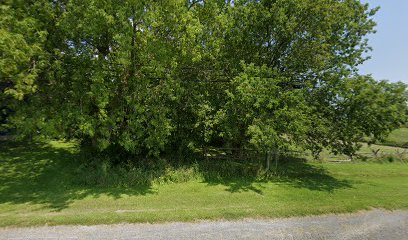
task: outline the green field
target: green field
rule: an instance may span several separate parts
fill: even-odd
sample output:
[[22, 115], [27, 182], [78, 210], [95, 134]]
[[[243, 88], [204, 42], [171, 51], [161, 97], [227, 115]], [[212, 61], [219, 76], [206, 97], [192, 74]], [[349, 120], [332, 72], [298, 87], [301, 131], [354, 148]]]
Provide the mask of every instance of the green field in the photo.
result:
[[[390, 162], [397, 161], [405, 163], [408, 163], [408, 149], [404, 148], [385, 145], [373, 144], [369, 145], [366, 143], [361, 143], [361, 147], [356, 156], [355, 160], [359, 161], [364, 160], [370, 162]], [[334, 155], [325, 149], [320, 155], [322, 161], [326, 162], [335, 161], [350, 161], [350, 157], [346, 155], [338, 154], [340, 155]], [[313, 160], [312, 156], [307, 156], [308, 160]]]
[[391, 146], [404, 147], [408, 147], [408, 128], [399, 128], [390, 133], [390, 134], [385, 141], [386, 142], [380, 143], [382, 144]]
[[244, 178], [216, 177], [204, 174], [197, 166], [192, 177], [176, 182], [159, 180], [170, 175], [188, 172], [185, 168], [166, 171], [145, 184], [131, 186], [102, 184], [86, 184], [80, 180], [86, 172], [80, 170], [81, 152], [71, 143], [53, 142], [46, 144], [6, 144], [0, 141], [0, 226], [19, 226], [73, 224], [102, 224], [131, 222], [191, 221], [205, 219], [267, 218], [347, 212], [373, 208], [398, 209], [408, 209], [408, 165], [401, 163], [390, 163], [384, 164], [359, 162], [355, 163], [310, 163], [301, 162], [281, 164], [282, 174], [265, 178], [250, 175]]

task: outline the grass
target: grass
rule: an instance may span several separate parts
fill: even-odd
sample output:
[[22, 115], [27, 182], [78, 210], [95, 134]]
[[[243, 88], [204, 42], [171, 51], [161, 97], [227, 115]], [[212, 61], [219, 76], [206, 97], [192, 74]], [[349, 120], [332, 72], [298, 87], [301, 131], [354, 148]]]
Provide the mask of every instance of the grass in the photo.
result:
[[[347, 212], [373, 208], [398, 209], [408, 209], [408, 165], [401, 163], [378, 164], [374, 163], [307, 163], [303, 161], [281, 162], [276, 173], [269, 176], [243, 168], [239, 172], [247, 177], [234, 178], [220, 164], [213, 164], [215, 170], [218, 165], [221, 175], [209, 170], [207, 163], [199, 162], [187, 166], [156, 168], [147, 172], [149, 179], [140, 185], [140, 179], [146, 178], [146, 173], [133, 173], [125, 178], [134, 178], [134, 184], [125, 185], [122, 180], [108, 181], [114, 174], [119, 175], [121, 170], [114, 171], [108, 167], [102, 167], [101, 172], [92, 177], [94, 173], [80, 164], [83, 154], [71, 143], [56, 142], [31, 144], [14, 143], [6, 144], [0, 143], [0, 227], [19, 226], [74, 224], [105, 224], [127, 222], [143, 222], [190, 221], [205, 219], [269, 218]], [[112, 178], [121, 179], [120, 175]], [[105, 177], [98, 178], [101, 173]]]
[[391, 133], [385, 141], [386, 142], [381, 143], [381, 144], [390, 146], [403, 147], [408, 147], [408, 128], [401, 128], [397, 129], [392, 132]]
[[[392, 162], [396, 161], [406, 163], [408, 163], [408, 149], [399, 147], [395, 147], [391, 146], [374, 144], [369, 145], [366, 143], [361, 143], [361, 148], [358, 152], [355, 160], [359, 160], [375, 162], [379, 163], [380, 162]], [[350, 157], [346, 155], [332, 155], [329, 151], [325, 150], [320, 155], [323, 161], [349, 161]], [[313, 160], [312, 156], [307, 156], [308, 160]]]

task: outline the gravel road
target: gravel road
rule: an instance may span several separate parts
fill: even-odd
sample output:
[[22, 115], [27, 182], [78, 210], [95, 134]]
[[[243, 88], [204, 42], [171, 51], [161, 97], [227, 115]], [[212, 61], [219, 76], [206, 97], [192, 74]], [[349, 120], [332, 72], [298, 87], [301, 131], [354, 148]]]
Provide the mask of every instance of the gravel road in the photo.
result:
[[130, 239], [250, 239], [314, 239], [358, 239], [399, 240], [408, 239], [408, 211], [389, 211], [375, 210], [349, 214], [317, 216], [309, 217], [278, 219], [249, 219], [237, 221], [203, 221], [191, 223], [140, 224], [129, 224], [82, 226], [66, 226], [22, 228], [0, 228], [0, 239], [27, 239], [31, 240], [44, 239], [50, 240], [65, 239], [69, 240], [84, 239], [90, 240], [115, 239], [121, 240]]

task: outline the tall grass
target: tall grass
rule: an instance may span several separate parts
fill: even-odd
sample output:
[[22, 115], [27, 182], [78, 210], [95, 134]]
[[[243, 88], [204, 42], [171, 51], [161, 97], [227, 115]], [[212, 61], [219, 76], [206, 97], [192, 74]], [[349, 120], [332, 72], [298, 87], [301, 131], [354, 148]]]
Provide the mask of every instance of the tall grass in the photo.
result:
[[76, 172], [77, 177], [75, 182], [81, 185], [104, 186], [130, 187], [132, 186], [158, 184], [178, 183], [201, 179], [202, 177], [197, 164], [192, 164], [181, 166], [172, 165], [164, 160], [160, 160], [156, 162], [152, 161], [144, 161], [145, 164], [140, 163], [132, 164], [123, 164], [115, 165], [106, 160], [100, 161], [102, 162], [94, 161], [81, 165]]
[[133, 165], [113, 165], [108, 162], [85, 164], [81, 165], [76, 172], [75, 183], [81, 185], [111, 187], [111, 186], [124, 187], [129, 187], [141, 185], [163, 184], [176, 183], [182, 183], [192, 181], [217, 180], [242, 178], [240, 179], [261, 179], [265, 177], [266, 170], [261, 166], [256, 166], [236, 163], [228, 161], [222, 161], [214, 163], [204, 160], [201, 162], [197, 162], [180, 165], [167, 164], [162, 166], [158, 164], [153, 164], [146, 166], [141, 166], [137, 164]]
[[160, 159], [151, 160], [145, 159], [130, 163], [114, 165], [107, 159], [103, 160], [97, 159], [82, 165], [77, 169], [76, 174], [75, 183], [84, 186], [119, 187], [130, 187], [144, 185], [158, 185], [176, 183], [183, 183], [191, 181], [214, 182], [220, 182], [232, 180], [237, 180], [264, 181], [275, 180], [284, 177], [296, 177], [306, 175], [314, 176], [323, 174], [321, 170], [307, 163], [305, 159], [286, 156], [279, 160], [277, 165], [273, 164], [270, 169], [265, 169], [264, 165], [252, 163], [251, 161], [243, 162], [239, 162], [228, 160], [198, 158], [192, 161], [177, 163], [172, 160]]

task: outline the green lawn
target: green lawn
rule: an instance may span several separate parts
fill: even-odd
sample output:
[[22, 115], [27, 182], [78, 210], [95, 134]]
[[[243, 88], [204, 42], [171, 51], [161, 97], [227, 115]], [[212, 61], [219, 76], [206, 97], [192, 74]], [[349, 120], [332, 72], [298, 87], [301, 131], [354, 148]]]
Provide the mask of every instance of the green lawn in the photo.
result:
[[272, 218], [277, 217], [346, 212], [372, 208], [401, 209], [408, 209], [408, 165], [399, 163], [386, 164], [364, 163], [317, 163], [309, 164], [301, 162], [284, 166], [287, 174], [267, 180], [249, 177], [244, 179], [202, 177], [181, 183], [154, 183], [132, 187], [101, 187], [77, 184], [75, 180], [81, 154], [73, 144], [57, 142], [46, 144], [6, 144], [0, 141], [0, 227], [11, 226], [53, 225], [62, 224], [101, 224], [127, 222], [191, 221], [201, 219], [234, 219], [248, 217]]

